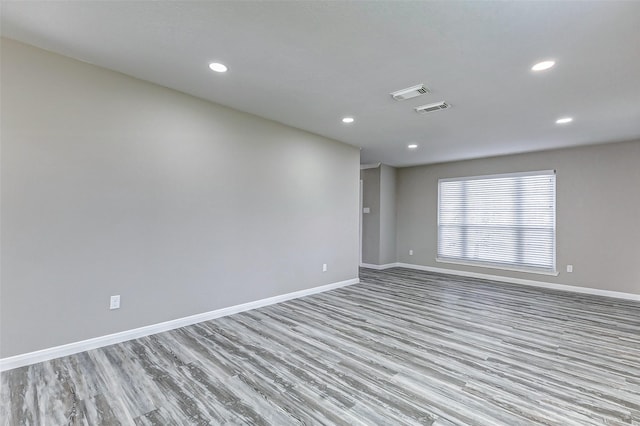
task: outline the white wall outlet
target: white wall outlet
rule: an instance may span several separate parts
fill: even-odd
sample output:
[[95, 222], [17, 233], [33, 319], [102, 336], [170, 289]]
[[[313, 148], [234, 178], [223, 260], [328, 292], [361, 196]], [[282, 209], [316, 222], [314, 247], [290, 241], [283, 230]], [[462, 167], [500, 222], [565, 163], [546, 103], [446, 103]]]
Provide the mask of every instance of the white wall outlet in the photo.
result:
[[370, 213], [370, 208], [368, 207], [364, 207], [363, 209], [363, 213], [366, 214]]
[[121, 308], [120, 307], [120, 295], [115, 295], [110, 297], [110, 309], [112, 310]]
[[327, 269], [327, 264], [323, 264], [322, 267], [322, 271], [325, 272], [326, 272], [328, 268]]
[[566, 269], [568, 273], [572, 273], [573, 271], [573, 265], [569, 265], [571, 264], [567, 265]]
[[412, 256], [413, 256], [413, 250], [409, 250], [409, 255]]

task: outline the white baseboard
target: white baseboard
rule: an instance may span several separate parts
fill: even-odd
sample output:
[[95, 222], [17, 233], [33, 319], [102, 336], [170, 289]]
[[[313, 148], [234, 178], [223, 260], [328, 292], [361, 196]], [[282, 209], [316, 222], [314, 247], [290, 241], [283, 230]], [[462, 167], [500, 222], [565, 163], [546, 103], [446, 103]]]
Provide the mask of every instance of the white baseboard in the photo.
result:
[[359, 283], [359, 278], [347, 280], [285, 294], [220, 309], [151, 325], [59, 346], [0, 359], [0, 371], [4, 371], [86, 351], [166, 331], [233, 314], [258, 308], [342, 287]]
[[390, 268], [395, 267], [399, 264], [395, 263], [392, 263], [380, 265], [364, 263], [360, 263], [360, 267], [377, 270], [382, 270]]
[[[584, 287], [575, 286], [516, 278], [473, 272], [434, 267], [397, 262], [385, 265], [371, 265], [373, 269], [381, 270], [396, 267], [400, 267], [431, 272], [460, 276], [485, 279], [489, 280], [551, 289], [591, 295], [595, 295], [609, 297], [628, 300], [640, 301], [640, 294], [627, 293]], [[367, 265], [360, 265], [364, 267], [370, 267]]]

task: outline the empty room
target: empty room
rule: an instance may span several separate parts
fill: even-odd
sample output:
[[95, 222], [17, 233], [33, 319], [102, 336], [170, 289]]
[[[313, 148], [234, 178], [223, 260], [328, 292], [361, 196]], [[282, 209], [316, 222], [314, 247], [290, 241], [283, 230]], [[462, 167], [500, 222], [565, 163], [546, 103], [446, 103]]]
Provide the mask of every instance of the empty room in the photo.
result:
[[0, 425], [474, 425], [640, 426], [640, 1], [5, 1], [0, 2]]

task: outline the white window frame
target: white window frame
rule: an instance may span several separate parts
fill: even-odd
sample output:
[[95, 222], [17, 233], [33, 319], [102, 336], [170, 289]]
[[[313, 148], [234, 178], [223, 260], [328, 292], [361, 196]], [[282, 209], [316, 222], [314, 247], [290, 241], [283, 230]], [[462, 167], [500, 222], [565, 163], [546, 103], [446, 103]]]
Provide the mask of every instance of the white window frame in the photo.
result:
[[[543, 170], [541, 171], [534, 171], [496, 174], [438, 179], [437, 229], [436, 252], [436, 262], [494, 269], [539, 274], [543, 275], [558, 276], [556, 250], [557, 252], [557, 231], [556, 227], [557, 217], [557, 191], [556, 170]], [[439, 253], [440, 237], [441, 182], [457, 182], [469, 180], [478, 180], [528, 176], [540, 176], [542, 175], [550, 175], [554, 176], [554, 193], [553, 206], [554, 210], [553, 233], [553, 267], [551, 270], [507, 265], [485, 261], [480, 261], [460, 260], [452, 258], [441, 258]]]

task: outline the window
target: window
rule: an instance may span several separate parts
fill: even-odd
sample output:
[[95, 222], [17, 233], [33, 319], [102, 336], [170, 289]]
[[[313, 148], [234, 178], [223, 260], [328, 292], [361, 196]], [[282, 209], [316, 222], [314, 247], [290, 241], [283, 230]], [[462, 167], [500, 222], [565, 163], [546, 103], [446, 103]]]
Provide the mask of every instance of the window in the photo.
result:
[[555, 273], [555, 170], [534, 172], [448, 179], [440, 179], [438, 183], [438, 261], [459, 263], [543, 273]]

